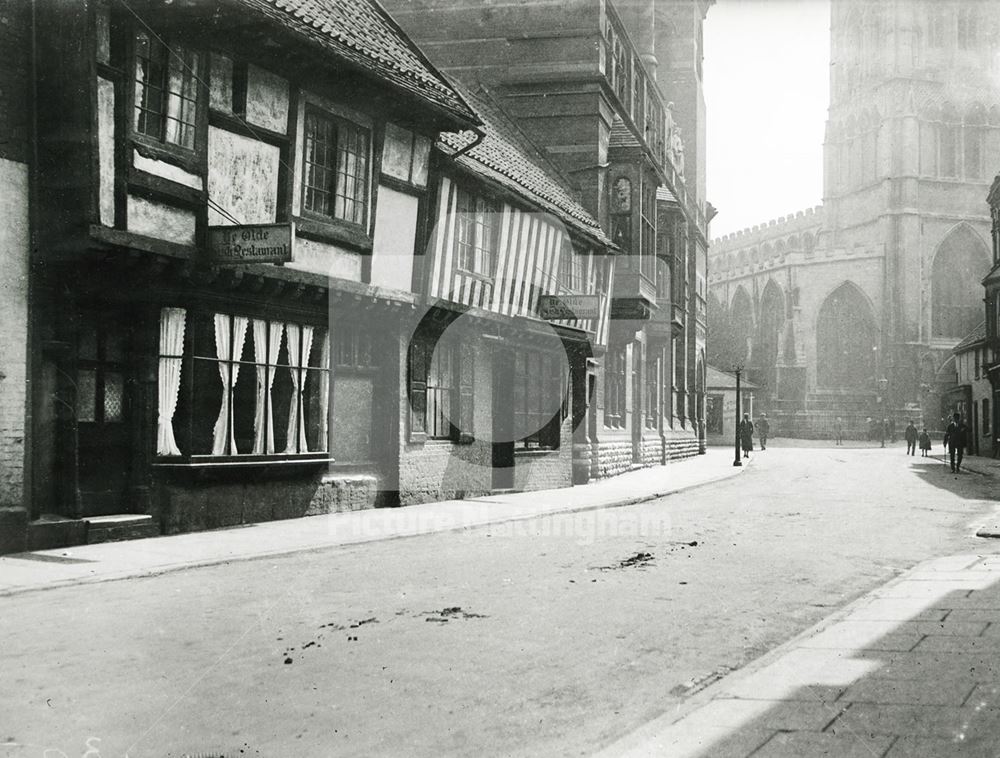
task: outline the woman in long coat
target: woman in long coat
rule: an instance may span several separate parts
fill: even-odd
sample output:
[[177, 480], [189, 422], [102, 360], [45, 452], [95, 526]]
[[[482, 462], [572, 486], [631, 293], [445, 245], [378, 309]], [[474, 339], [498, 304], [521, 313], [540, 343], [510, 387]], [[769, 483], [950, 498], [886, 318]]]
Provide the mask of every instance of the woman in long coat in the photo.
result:
[[743, 452], [743, 457], [748, 457], [748, 453], [753, 450], [753, 439], [754, 426], [749, 417], [749, 413], [744, 413], [742, 421], [740, 423], [739, 429], [741, 445]]

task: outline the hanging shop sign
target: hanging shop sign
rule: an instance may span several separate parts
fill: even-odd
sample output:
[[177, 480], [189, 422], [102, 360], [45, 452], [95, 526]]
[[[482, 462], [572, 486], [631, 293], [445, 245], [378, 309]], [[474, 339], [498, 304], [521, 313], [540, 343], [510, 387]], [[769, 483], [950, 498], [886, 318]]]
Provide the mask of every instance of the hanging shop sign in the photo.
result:
[[595, 295], [542, 295], [539, 299], [539, 316], [546, 320], [583, 319], [595, 319], [599, 317], [599, 297]]
[[293, 261], [294, 224], [288, 223], [224, 226], [208, 226], [208, 257], [212, 263], [221, 264], [284, 263]]

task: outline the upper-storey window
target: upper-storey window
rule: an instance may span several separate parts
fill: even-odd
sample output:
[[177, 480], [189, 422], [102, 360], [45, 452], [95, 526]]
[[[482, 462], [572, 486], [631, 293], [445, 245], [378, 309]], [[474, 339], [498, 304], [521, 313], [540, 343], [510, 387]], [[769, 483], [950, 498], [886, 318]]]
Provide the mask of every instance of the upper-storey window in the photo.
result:
[[456, 237], [455, 237], [457, 264], [460, 269], [484, 276], [492, 276], [497, 250], [498, 215], [500, 210], [496, 203], [481, 196], [474, 195], [457, 187], [456, 204]]
[[137, 132], [157, 141], [190, 149], [196, 148], [197, 117], [201, 89], [198, 74], [201, 64], [201, 54], [184, 47], [166, 44], [162, 39], [141, 31], [135, 36], [135, 128]]
[[367, 226], [369, 188], [370, 136], [369, 130], [351, 122], [310, 109], [306, 112], [305, 125], [303, 205], [305, 211], [327, 217]]
[[381, 168], [382, 174], [413, 185], [418, 188], [423, 188], [427, 185], [430, 150], [431, 143], [429, 139], [391, 123], [386, 123]]
[[585, 292], [585, 256], [575, 254], [571, 240], [566, 236], [563, 241], [559, 262], [559, 282], [563, 291], [574, 293]]

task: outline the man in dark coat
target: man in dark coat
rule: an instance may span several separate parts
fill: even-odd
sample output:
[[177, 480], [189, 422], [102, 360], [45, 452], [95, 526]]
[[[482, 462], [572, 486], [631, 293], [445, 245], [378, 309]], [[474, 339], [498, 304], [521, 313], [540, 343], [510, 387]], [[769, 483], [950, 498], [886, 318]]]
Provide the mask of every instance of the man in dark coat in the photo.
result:
[[949, 452], [951, 470], [956, 473], [960, 472], [960, 467], [967, 441], [967, 428], [963, 422], [959, 413], [954, 413], [952, 422], [948, 426], [945, 432], [943, 441], [945, 446]]
[[916, 443], [917, 443], [918, 433], [911, 419], [905, 429], [904, 435], [907, 443], [907, 455], [915, 455]]
[[761, 446], [761, 450], [766, 450], [766, 442], [769, 435], [769, 422], [767, 418], [766, 413], [762, 413], [757, 426], [757, 431]]
[[739, 426], [739, 431], [742, 449], [744, 458], [748, 457], [749, 452], [753, 450], [752, 436], [753, 436], [754, 427], [748, 413], [744, 413]]

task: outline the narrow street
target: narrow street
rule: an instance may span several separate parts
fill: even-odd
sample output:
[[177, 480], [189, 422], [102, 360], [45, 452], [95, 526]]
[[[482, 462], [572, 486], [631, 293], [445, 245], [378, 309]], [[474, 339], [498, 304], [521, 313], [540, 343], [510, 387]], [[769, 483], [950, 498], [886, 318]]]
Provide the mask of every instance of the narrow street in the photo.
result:
[[974, 473], [953, 476], [938, 460], [904, 456], [902, 444], [885, 449], [809, 446], [778, 441], [735, 478], [636, 506], [555, 516], [467, 530], [187, 570], [153, 577], [33, 592], [6, 598], [1, 618], [0, 725], [4, 756], [146, 756], [589, 755], [670, 710], [701, 687], [749, 662], [921, 560], [957, 552], [996, 552], [995, 543], [973, 537], [974, 527], [994, 510], [992, 479]]

